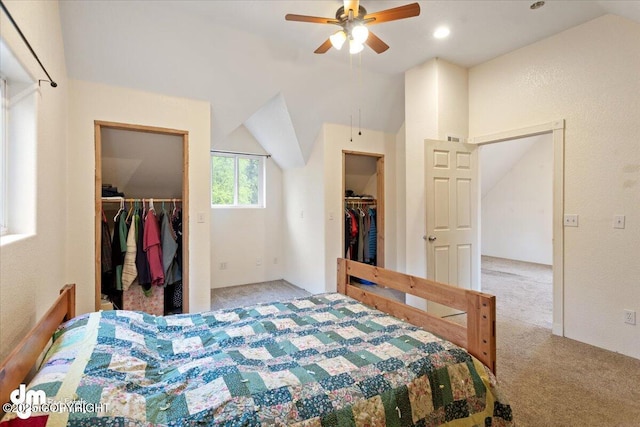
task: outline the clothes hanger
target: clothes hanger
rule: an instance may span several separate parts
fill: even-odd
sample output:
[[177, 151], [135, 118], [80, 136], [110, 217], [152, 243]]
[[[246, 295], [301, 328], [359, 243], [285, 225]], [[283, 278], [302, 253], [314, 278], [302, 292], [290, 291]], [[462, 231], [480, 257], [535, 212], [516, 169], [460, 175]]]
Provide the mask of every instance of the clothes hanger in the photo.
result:
[[117, 222], [117, 219], [121, 212], [124, 211], [125, 204], [124, 199], [125, 198], [121, 198], [120, 203], [120, 207], [115, 216], [114, 217], [114, 222]]
[[129, 211], [125, 220], [126, 222], [130, 222], [132, 214], [133, 214], [133, 200], [130, 200], [130, 207]]

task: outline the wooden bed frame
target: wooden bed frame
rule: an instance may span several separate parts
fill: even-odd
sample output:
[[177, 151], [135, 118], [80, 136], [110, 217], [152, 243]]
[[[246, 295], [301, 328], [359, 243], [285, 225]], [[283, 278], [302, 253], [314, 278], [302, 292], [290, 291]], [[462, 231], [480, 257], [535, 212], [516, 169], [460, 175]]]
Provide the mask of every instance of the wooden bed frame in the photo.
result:
[[[17, 346], [5, 359], [0, 366], [0, 404], [8, 403], [10, 394], [23, 382], [37, 362], [47, 344], [60, 324], [65, 321], [75, 317], [75, 284], [70, 284], [63, 287], [60, 294], [51, 307], [43, 316], [33, 329], [23, 338]], [[5, 413], [0, 409], [0, 417]]]
[[[494, 296], [474, 291], [467, 290], [417, 277], [344, 259], [338, 259], [338, 273], [337, 290], [368, 305], [423, 328], [464, 348], [486, 365], [495, 373], [496, 369], [495, 302]], [[64, 286], [55, 302], [37, 324], [0, 365], [0, 404], [8, 403], [10, 393], [20, 385], [30, 373], [56, 329], [62, 322], [75, 317], [75, 284]], [[466, 327], [434, 315], [351, 284], [351, 277], [361, 278], [374, 283], [426, 299], [467, 313], [467, 323]], [[0, 416], [4, 415], [0, 407]]]
[[[345, 259], [338, 259], [338, 274], [337, 291], [360, 301], [368, 305], [425, 329], [465, 349], [496, 373], [495, 296], [461, 288]], [[466, 312], [467, 316], [466, 326], [433, 315], [424, 311], [351, 284], [351, 277], [360, 278], [384, 287], [390, 288], [456, 309]]]

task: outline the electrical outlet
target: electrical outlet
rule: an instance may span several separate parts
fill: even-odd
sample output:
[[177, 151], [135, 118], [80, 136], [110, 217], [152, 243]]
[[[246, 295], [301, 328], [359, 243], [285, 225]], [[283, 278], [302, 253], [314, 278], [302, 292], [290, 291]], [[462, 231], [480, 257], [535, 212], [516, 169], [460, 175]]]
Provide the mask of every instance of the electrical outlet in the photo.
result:
[[620, 229], [624, 229], [625, 227], [625, 216], [623, 215], [614, 215], [613, 226], [613, 228]]
[[262, 264], [262, 259], [261, 257], [257, 257], [256, 260], [256, 266], [261, 266]]
[[227, 268], [227, 262], [221, 262], [219, 265], [219, 269], [222, 270], [226, 270]]
[[567, 227], [578, 227], [578, 215], [576, 214], [565, 214], [564, 217], [564, 226]]
[[636, 323], [636, 312], [632, 310], [625, 309], [624, 312], [624, 322], [628, 324], [635, 325]]

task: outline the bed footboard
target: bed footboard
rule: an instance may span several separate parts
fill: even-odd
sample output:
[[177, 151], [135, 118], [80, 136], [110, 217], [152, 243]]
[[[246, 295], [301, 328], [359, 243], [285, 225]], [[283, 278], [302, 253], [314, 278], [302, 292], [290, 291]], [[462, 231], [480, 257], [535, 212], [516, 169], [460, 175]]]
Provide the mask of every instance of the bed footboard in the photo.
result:
[[[25, 379], [37, 361], [55, 331], [62, 322], [75, 316], [75, 283], [64, 286], [55, 302], [30, 332], [21, 341], [0, 365], [0, 404], [8, 403], [10, 393], [17, 388]], [[0, 408], [0, 417], [3, 413]]]
[[[415, 325], [423, 328], [465, 349], [488, 367], [495, 375], [496, 369], [495, 296], [471, 290], [464, 289], [418, 277], [340, 258], [338, 262], [338, 274], [337, 291]], [[438, 317], [419, 309], [388, 298], [351, 284], [351, 277], [359, 278], [452, 308], [466, 312], [468, 318], [466, 326]]]

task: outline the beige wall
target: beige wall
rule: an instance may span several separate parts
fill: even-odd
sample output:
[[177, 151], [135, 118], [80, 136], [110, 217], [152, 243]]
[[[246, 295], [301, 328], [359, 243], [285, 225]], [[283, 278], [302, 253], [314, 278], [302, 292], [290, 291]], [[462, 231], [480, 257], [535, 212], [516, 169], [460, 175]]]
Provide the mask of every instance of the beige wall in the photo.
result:
[[314, 144], [309, 159], [304, 167], [283, 170], [284, 241], [283, 248], [285, 262], [283, 275], [284, 279], [295, 285], [303, 288], [312, 293], [320, 293], [325, 292], [325, 251], [324, 240], [325, 236], [324, 211], [324, 130], [321, 131]]
[[336, 260], [343, 255], [343, 213], [344, 205], [342, 183], [342, 150], [381, 154], [385, 156], [385, 194], [386, 207], [385, 214], [386, 222], [385, 241], [386, 265], [392, 268], [396, 268], [397, 241], [396, 236], [395, 159], [395, 135], [364, 129], [361, 136], [355, 135], [350, 142], [351, 127], [333, 124], [324, 124], [305, 167], [283, 170], [283, 195], [285, 215], [284, 255], [286, 263], [284, 273], [284, 279], [313, 293], [331, 292], [336, 290]]
[[446, 139], [447, 135], [453, 135], [465, 138], [468, 136], [468, 106], [467, 69], [436, 58], [413, 68], [405, 72], [405, 99], [404, 172], [404, 188], [398, 188], [403, 193], [406, 202], [404, 206], [405, 222], [405, 259], [404, 272], [425, 277], [427, 272], [426, 259], [426, 247], [423, 238], [426, 226], [425, 183], [425, 160], [424, 139]]
[[[266, 190], [265, 207], [257, 209], [249, 208], [211, 208], [211, 288], [217, 288], [282, 279], [284, 262], [282, 253], [283, 233], [282, 172], [272, 158], [265, 158]], [[222, 142], [214, 147], [214, 149], [266, 154], [264, 150], [244, 126], [241, 126]], [[219, 265], [226, 262], [226, 269], [222, 270]]]
[[[67, 195], [66, 181], [67, 101], [67, 81], [63, 45], [57, 1], [27, 2], [8, 1], [4, 4], [27, 35], [31, 44], [59, 86], [55, 89], [44, 83], [37, 95], [37, 132], [35, 150], [36, 162], [35, 187], [35, 200], [32, 205], [37, 207], [35, 233], [9, 243], [3, 237], [0, 252], [0, 361], [4, 358], [24, 336], [49, 307], [66, 281], [65, 270]], [[13, 28], [4, 13], [0, 13], [0, 33], [8, 46], [34, 80], [46, 78], [39, 66]]]
[[[77, 311], [81, 313], [93, 310], [95, 290], [94, 265], [95, 240], [94, 235], [94, 120], [118, 122], [185, 130], [189, 132], [189, 270], [190, 278], [189, 305], [192, 312], [208, 310], [210, 306], [210, 184], [209, 172], [210, 128], [210, 105], [205, 102], [167, 96], [83, 81], [71, 80], [69, 90], [68, 196], [67, 280], [77, 284]], [[198, 213], [206, 219], [203, 223], [197, 222]]]
[[344, 217], [343, 168], [343, 150], [357, 151], [363, 153], [371, 153], [384, 155], [385, 169], [385, 178], [384, 182], [385, 194], [385, 267], [393, 269], [397, 268], [396, 261], [397, 242], [396, 235], [396, 197], [395, 192], [396, 182], [395, 135], [377, 131], [362, 129], [362, 135], [353, 134], [353, 141], [350, 141], [351, 130], [349, 126], [330, 124], [323, 124], [324, 139], [324, 196], [325, 204], [322, 210], [324, 216], [322, 220], [325, 228], [325, 292], [335, 292], [337, 280], [336, 261], [338, 257], [344, 257], [344, 241], [343, 237]]
[[503, 163], [506, 170], [498, 181], [481, 198], [481, 237], [482, 255], [511, 259], [549, 265], [553, 264], [553, 140], [551, 133], [535, 137], [535, 142], [515, 161], [509, 157], [509, 150], [517, 150], [521, 140], [509, 141], [481, 146], [479, 156], [482, 176], [488, 167]]
[[[565, 190], [564, 213], [579, 214], [579, 227], [564, 229], [564, 333], [568, 337], [640, 359], [640, 327], [623, 324], [623, 309], [640, 310], [640, 202], [640, 146], [637, 139], [640, 134], [640, 42], [640, 24], [614, 15], [607, 15], [473, 68], [469, 71], [469, 127], [471, 136], [485, 135], [565, 119]], [[627, 222], [625, 230], [612, 229], [613, 214], [626, 214]]]

